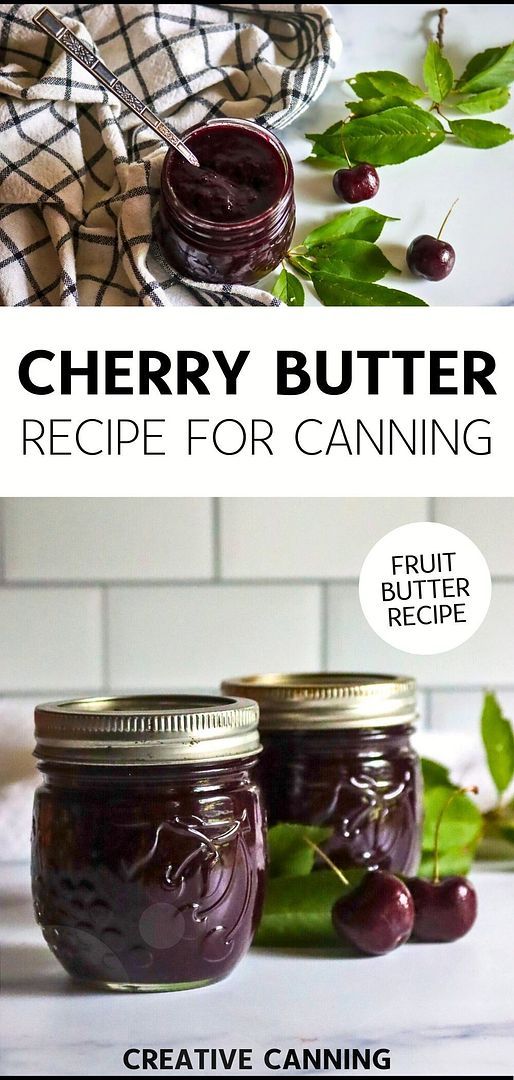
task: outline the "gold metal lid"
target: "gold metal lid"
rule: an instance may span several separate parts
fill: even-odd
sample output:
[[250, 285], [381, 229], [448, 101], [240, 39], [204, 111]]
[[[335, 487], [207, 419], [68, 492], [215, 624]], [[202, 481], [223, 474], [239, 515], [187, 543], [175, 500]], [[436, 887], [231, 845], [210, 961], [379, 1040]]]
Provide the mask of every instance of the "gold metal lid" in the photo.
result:
[[258, 702], [260, 711], [261, 730], [370, 728], [414, 723], [417, 718], [416, 683], [411, 677], [361, 673], [315, 673], [281, 674], [271, 673], [224, 680], [221, 689], [224, 694], [246, 694]]
[[223, 760], [248, 756], [260, 751], [258, 728], [259, 709], [254, 701], [231, 696], [184, 695], [154, 696], [144, 696], [85, 699], [39, 705], [35, 711], [36, 758], [61, 762], [102, 765], [131, 765], [176, 764]]

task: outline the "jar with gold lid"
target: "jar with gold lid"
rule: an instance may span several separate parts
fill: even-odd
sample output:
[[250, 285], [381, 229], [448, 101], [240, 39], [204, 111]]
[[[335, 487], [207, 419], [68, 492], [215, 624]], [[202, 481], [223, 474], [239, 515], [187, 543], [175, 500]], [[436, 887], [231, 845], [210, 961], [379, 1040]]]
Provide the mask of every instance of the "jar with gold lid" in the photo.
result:
[[248, 950], [259, 919], [263, 898], [265, 866], [264, 818], [255, 768], [260, 750], [257, 707], [253, 702], [228, 697], [179, 696], [82, 700], [41, 706], [35, 710], [36, 752], [44, 780], [35, 797], [32, 849], [33, 892], [36, 918], [53, 953], [71, 975], [112, 989], [163, 990], [194, 988], [215, 982], [228, 974]]
[[339, 867], [363, 866], [407, 874], [415, 871], [419, 856], [421, 820], [421, 783], [418, 757], [410, 741], [417, 714], [415, 680], [380, 674], [333, 674], [261, 675], [225, 680], [222, 688], [224, 693], [244, 693], [259, 702], [261, 734], [264, 750], [260, 764], [260, 777], [266, 801], [270, 826], [280, 821], [330, 827], [334, 831], [323, 847]]

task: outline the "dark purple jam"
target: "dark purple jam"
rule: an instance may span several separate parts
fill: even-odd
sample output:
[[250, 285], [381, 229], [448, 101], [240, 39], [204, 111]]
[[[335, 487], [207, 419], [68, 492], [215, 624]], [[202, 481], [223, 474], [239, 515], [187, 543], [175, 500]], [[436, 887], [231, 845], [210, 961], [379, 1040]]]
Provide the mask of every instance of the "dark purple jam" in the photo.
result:
[[226, 976], [249, 949], [262, 909], [265, 867], [265, 843], [260, 791], [253, 778], [256, 757], [211, 764], [129, 767], [42, 765], [46, 781], [36, 794], [33, 833], [33, 891], [36, 916], [48, 944], [67, 972], [76, 977], [117, 989], [184, 989], [214, 982]]
[[217, 120], [200, 125], [185, 136], [185, 140], [200, 162], [200, 168], [191, 165], [174, 149], [167, 152], [162, 171], [158, 240], [170, 263], [185, 276], [193, 280], [218, 283], [253, 283], [277, 266], [289, 250], [295, 223], [295, 212], [292, 163], [285, 149], [276, 137], [251, 121]]
[[178, 152], [174, 152], [167, 163], [167, 179], [181, 203], [194, 214], [210, 221], [228, 223], [246, 221], [262, 214], [278, 200], [283, 190], [286, 177], [285, 164], [268, 138], [260, 129], [231, 127], [229, 132], [224, 124], [213, 124], [192, 130], [186, 143], [200, 161], [200, 168], [193, 166]]
[[259, 767], [270, 826], [279, 821], [333, 827], [333, 836], [321, 846], [340, 868], [363, 866], [401, 873], [414, 873], [419, 859], [421, 818], [421, 782], [418, 758], [410, 744], [410, 727], [397, 725], [386, 729], [369, 729], [308, 731], [288, 730], [260, 731], [264, 750]]

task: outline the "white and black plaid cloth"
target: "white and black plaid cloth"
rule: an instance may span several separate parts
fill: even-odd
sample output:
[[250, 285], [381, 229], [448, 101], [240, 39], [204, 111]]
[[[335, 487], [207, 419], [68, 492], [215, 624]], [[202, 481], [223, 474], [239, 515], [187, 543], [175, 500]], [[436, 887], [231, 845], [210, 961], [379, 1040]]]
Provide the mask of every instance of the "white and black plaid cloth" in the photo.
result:
[[[0, 4], [0, 305], [137, 305], [200, 304], [265, 305], [277, 302], [261, 290], [240, 286], [221, 286], [185, 282], [165, 262], [152, 238], [152, 218], [155, 212], [165, 145], [32, 24], [31, 19], [41, 4]], [[89, 46], [94, 42], [106, 64], [140, 97], [180, 133], [201, 120], [219, 116], [256, 117], [263, 125], [280, 129], [298, 117], [322, 90], [339, 51], [339, 41], [326, 8], [316, 4], [199, 4], [57, 4], [51, 6]]]

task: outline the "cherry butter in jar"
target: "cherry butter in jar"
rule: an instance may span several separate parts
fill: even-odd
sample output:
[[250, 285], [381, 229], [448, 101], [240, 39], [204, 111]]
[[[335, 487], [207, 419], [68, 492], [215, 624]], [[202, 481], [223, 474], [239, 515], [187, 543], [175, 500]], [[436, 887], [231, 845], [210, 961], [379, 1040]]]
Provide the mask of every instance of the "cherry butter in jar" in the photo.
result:
[[322, 847], [340, 868], [361, 866], [408, 874], [415, 871], [419, 857], [421, 820], [421, 781], [418, 757], [410, 741], [417, 715], [415, 682], [410, 678], [367, 674], [311, 674], [285, 675], [271, 674], [224, 681], [223, 693], [244, 693], [259, 702], [261, 734], [264, 749], [259, 768], [270, 826], [280, 821], [330, 827], [334, 831]]
[[203, 986], [227, 976], [248, 950], [261, 913], [265, 868], [265, 839], [260, 791], [254, 775], [260, 746], [257, 728], [258, 710], [253, 702], [226, 697], [180, 696], [81, 700], [36, 708], [36, 752], [44, 780], [35, 797], [32, 849], [33, 893], [36, 917], [49, 946], [68, 974], [116, 990], [177, 990]]
[[158, 236], [161, 248], [173, 267], [189, 279], [214, 283], [253, 284], [277, 266], [289, 251], [295, 223], [295, 210], [292, 163], [286, 150], [276, 136], [253, 121], [230, 119], [215, 119], [199, 125], [184, 135], [184, 141], [200, 161], [200, 168], [190, 164], [177, 150], [169, 149], [162, 168]]

